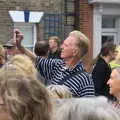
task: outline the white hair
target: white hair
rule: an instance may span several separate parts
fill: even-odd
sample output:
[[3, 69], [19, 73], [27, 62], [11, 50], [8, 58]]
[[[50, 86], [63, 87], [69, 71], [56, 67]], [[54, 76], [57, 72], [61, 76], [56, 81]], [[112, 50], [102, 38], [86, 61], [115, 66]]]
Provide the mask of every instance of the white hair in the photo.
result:
[[103, 98], [83, 98], [73, 99], [67, 102], [65, 102], [65, 104], [60, 107], [53, 116], [53, 120], [120, 120], [120, 117], [118, 112], [117, 109], [115, 109], [112, 105], [107, 102], [107, 99], [102, 97]]

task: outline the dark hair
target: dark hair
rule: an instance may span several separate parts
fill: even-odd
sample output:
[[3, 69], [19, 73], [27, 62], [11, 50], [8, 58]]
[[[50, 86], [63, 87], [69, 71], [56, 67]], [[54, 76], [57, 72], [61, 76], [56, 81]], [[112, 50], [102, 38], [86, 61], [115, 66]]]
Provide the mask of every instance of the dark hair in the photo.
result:
[[45, 41], [41, 40], [43, 41], [38, 41], [36, 42], [34, 51], [37, 56], [44, 56], [48, 53], [49, 45], [47, 41]]
[[111, 43], [104, 43], [101, 49], [100, 54], [100, 55], [105, 56], [107, 56], [108, 55], [110, 51], [115, 51], [116, 47], [116, 45]]
[[94, 58], [92, 63], [93, 65], [97, 63], [95, 62], [100, 58], [101, 54], [103, 56], [107, 56], [108, 55], [110, 51], [115, 51], [116, 47], [116, 45], [111, 43], [105, 42], [107, 43], [104, 43], [99, 53], [95, 59]]

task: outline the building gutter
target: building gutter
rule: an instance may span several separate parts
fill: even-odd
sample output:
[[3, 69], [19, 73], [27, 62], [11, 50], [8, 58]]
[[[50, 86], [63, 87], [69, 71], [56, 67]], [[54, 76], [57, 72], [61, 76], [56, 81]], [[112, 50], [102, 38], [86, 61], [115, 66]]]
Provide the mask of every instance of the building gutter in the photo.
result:
[[89, 0], [87, 1], [91, 4], [120, 4], [120, 0]]

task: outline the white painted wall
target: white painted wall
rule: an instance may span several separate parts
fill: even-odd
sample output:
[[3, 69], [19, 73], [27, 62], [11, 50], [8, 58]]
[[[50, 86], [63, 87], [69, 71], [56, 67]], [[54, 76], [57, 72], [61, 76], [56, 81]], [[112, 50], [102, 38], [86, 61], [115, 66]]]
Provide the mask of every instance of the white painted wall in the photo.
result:
[[99, 10], [101, 10], [99, 6], [94, 6], [94, 8], [93, 15], [94, 13], [93, 18], [94, 16], [93, 21], [94, 25], [93, 26], [93, 57], [95, 58], [98, 54], [101, 48], [101, 32], [102, 18], [101, 11]]

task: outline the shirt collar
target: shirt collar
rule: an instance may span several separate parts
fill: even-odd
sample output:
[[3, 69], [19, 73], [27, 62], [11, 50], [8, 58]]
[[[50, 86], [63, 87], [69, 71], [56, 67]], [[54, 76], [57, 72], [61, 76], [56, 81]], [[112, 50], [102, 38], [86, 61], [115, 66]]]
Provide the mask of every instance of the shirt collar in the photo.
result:
[[64, 63], [63, 69], [70, 71], [77, 71], [75, 70], [79, 71], [77, 70], [82, 71], [84, 70], [83, 63], [81, 61], [77, 63], [74, 67], [67, 66], [66, 67], [64, 62], [63, 65]]

